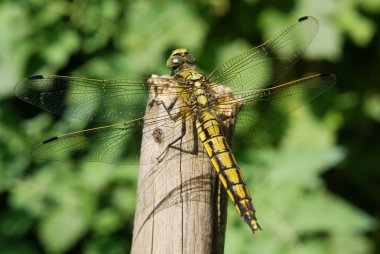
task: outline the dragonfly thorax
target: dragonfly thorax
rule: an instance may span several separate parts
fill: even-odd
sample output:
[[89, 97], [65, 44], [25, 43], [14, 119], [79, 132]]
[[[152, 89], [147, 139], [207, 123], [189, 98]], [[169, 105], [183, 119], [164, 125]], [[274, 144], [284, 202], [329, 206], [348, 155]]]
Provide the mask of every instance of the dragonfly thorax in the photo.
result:
[[209, 110], [213, 108], [215, 104], [214, 99], [215, 98], [209, 87], [209, 81], [203, 73], [199, 72], [195, 69], [183, 69], [177, 73], [174, 77], [178, 82], [184, 84], [184, 93], [182, 93], [182, 98], [185, 103], [192, 109], [199, 112], [205, 110]]
[[209, 81], [206, 76], [202, 73], [196, 70], [195, 65], [195, 58], [191, 55], [187, 49], [175, 49], [167, 61], [167, 66], [172, 72], [173, 78], [183, 87], [183, 91], [181, 94], [181, 98], [189, 107], [195, 111], [202, 111], [206, 109], [210, 109], [214, 105], [211, 94], [209, 90]]

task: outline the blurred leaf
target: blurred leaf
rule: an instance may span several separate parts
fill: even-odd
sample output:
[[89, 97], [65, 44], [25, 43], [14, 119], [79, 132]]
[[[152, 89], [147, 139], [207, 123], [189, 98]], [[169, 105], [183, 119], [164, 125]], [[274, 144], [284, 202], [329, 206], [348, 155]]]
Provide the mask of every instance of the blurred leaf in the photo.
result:
[[359, 46], [365, 46], [369, 43], [373, 36], [375, 32], [376, 27], [374, 22], [362, 15], [358, 12], [354, 1], [344, 1], [341, 6], [339, 10], [338, 20], [343, 29], [347, 32], [353, 41]]
[[[293, 225], [300, 233], [324, 232], [328, 232], [331, 234], [341, 235], [346, 234], [346, 235], [350, 234], [354, 235], [365, 231], [372, 230], [374, 225], [374, 221], [362, 212], [344, 202], [344, 201], [336, 198], [325, 193], [320, 192], [318, 193], [310, 193], [304, 195], [304, 201], [299, 203], [299, 206], [294, 209], [294, 221]], [[327, 209], [319, 209], [324, 206]]]
[[119, 187], [114, 191], [113, 200], [112, 200], [115, 207], [121, 214], [128, 218], [128, 216], [132, 216], [134, 211], [134, 205], [131, 205], [136, 203], [136, 188], [133, 189], [124, 187]]
[[116, 212], [111, 209], [105, 209], [100, 211], [99, 211], [97, 215], [95, 215], [95, 219], [93, 225], [95, 231], [99, 234], [110, 234], [112, 233], [122, 225], [122, 221], [120, 217]]
[[84, 248], [84, 249], [83, 253], [88, 254], [101, 254], [105, 253], [114, 254], [120, 254], [129, 253], [130, 251], [130, 247], [126, 242], [122, 240], [118, 240], [114, 238], [102, 237], [97, 237], [87, 242]]
[[12, 203], [15, 207], [26, 211], [40, 220], [39, 227], [39, 236], [46, 249], [50, 252], [61, 252], [68, 249], [85, 233], [88, 228], [92, 212], [94, 208], [94, 196], [89, 194], [81, 185], [81, 179], [73, 177], [71, 172], [67, 170], [67, 163], [49, 163], [45, 170], [41, 169], [35, 176], [27, 181], [21, 182], [16, 188]]
[[21, 42], [28, 33], [30, 25], [21, 7], [15, 4], [8, 2], [6, 3], [0, 4], [0, 34], [1, 32], [0, 41], [0, 74], [1, 78], [0, 87], [0, 99], [11, 94], [14, 84], [22, 75], [25, 65], [26, 58], [29, 49], [26, 43]]
[[[207, 26], [199, 16], [191, 2], [185, 2], [181, 3], [177, 2], [165, 1], [163, 3], [151, 4], [144, 2], [134, 2], [128, 10], [127, 21], [127, 28], [126, 32], [117, 42], [119, 47], [126, 51], [121, 56], [122, 65], [124, 69], [132, 73], [142, 73], [155, 67], [155, 71], [161, 71], [166, 70], [165, 63], [167, 55], [163, 60], [163, 54], [167, 49], [168, 44], [171, 50], [177, 47], [182, 48], [187, 48], [196, 53], [199, 51], [199, 46], [204, 39]], [[143, 17], [150, 17], [148, 19]]]
[[369, 117], [378, 122], [380, 122], [380, 96], [379, 94], [375, 94], [365, 100], [364, 105], [364, 111], [368, 116]]
[[62, 252], [67, 250], [85, 233], [87, 226], [86, 219], [81, 217], [78, 211], [74, 211], [69, 209], [65, 210], [58, 210], [46, 216], [43, 220], [40, 226], [39, 230], [39, 234], [42, 241], [47, 251], [56, 253]]
[[376, 0], [360, 0], [358, 1], [360, 5], [361, 6], [367, 11], [373, 13], [379, 13], [380, 11], [380, 2]]
[[221, 43], [217, 49], [218, 54], [215, 61], [217, 65], [221, 65], [222, 64], [228, 60], [236, 56], [241, 54], [246, 51], [250, 49], [252, 47], [245, 41], [241, 40], [237, 40], [232, 42], [230, 41], [227, 43], [223, 44]]
[[71, 54], [78, 49], [79, 45], [77, 34], [69, 30], [62, 30], [59, 34], [45, 49], [43, 53], [44, 61], [45, 59], [46, 64], [50, 64], [53, 68], [57, 68], [67, 63], [68, 60]]

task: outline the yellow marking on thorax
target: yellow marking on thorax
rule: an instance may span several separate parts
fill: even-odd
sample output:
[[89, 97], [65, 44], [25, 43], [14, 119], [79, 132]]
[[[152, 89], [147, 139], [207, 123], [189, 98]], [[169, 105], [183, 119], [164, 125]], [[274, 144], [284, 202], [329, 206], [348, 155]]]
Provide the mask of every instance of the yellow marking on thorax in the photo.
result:
[[208, 102], [208, 100], [206, 96], [205, 95], [201, 95], [197, 97], [197, 101], [199, 105], [206, 105]]

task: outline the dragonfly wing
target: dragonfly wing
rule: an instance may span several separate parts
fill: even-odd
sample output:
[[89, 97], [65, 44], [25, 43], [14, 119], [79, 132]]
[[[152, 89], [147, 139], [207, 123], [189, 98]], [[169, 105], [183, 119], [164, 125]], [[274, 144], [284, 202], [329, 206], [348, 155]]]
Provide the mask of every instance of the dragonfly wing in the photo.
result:
[[40, 143], [33, 151], [33, 157], [40, 160], [51, 160], [66, 161], [78, 159], [86, 161], [92, 161], [118, 163], [123, 158], [127, 158], [131, 164], [138, 163], [138, 155], [139, 149], [129, 144], [135, 142], [139, 143], [138, 136], [141, 136], [141, 131], [143, 123], [143, 119], [140, 118], [129, 122], [74, 132], [50, 138]]
[[269, 130], [289, 113], [297, 109], [332, 87], [336, 82], [336, 77], [332, 74], [321, 74], [297, 80], [270, 88], [258, 90], [247, 90], [234, 93], [233, 97], [227, 98], [219, 98], [223, 102], [218, 105], [218, 110], [223, 113], [223, 109], [230, 109], [232, 104], [242, 106], [242, 110], [238, 113], [236, 123], [235, 130], [237, 135], [246, 135], [243, 137], [254, 137], [265, 131]]
[[227, 85], [231, 87], [234, 92], [249, 89], [259, 89], [267, 87], [281, 79], [288, 72], [304, 53], [313, 39], [318, 29], [318, 21], [312, 17], [303, 17], [298, 20], [298, 22], [263, 44], [229, 60], [214, 70], [209, 76], [209, 80], [215, 85]]
[[[180, 155], [181, 150], [175, 149], [167, 149], [169, 144], [176, 146], [180, 143], [182, 119], [175, 121], [166, 114], [166, 116], [156, 116], [153, 118], [145, 117], [122, 123], [74, 132], [50, 138], [40, 143], [33, 151], [33, 157], [40, 160], [52, 160], [65, 161], [76, 160], [122, 164], [146, 164], [155, 163], [160, 158], [173, 159]], [[140, 151], [146, 151], [150, 155], [149, 160], [139, 160]], [[191, 121], [192, 116], [185, 112], [185, 118]], [[171, 151], [170, 157], [166, 157], [166, 151]], [[141, 141], [142, 135], [149, 136]]]
[[36, 75], [23, 80], [16, 85], [15, 92], [18, 97], [23, 100], [52, 113], [82, 119], [103, 122], [118, 122], [130, 120], [143, 116], [146, 108], [149, 88], [145, 79], [100, 80], [72, 77], [48, 75]]

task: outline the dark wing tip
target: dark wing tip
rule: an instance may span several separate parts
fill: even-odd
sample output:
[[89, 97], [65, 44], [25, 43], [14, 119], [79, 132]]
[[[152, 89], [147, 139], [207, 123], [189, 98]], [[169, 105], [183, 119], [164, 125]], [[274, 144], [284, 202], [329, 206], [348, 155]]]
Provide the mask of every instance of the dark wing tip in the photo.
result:
[[305, 16], [300, 18], [299, 17], [298, 22], [302, 22], [310, 18], [309, 16]]
[[324, 73], [326, 74], [321, 74], [318, 76], [323, 77], [330, 77], [330, 78], [335, 80], [335, 82], [337, 78], [335, 77], [337, 76], [331, 73]]
[[34, 76], [30, 76], [26, 79], [30, 80], [43, 79], [44, 78], [43, 75], [32, 75]]
[[319, 74], [319, 77], [324, 78], [325, 82], [325, 84], [327, 84], [329, 88], [333, 87], [336, 83], [337, 79], [335, 75], [330, 73], [326, 74]]
[[42, 144], [45, 144], [53, 141], [58, 139], [58, 137], [56, 136], [51, 138], [50, 138], [43, 141], [42, 140]]

